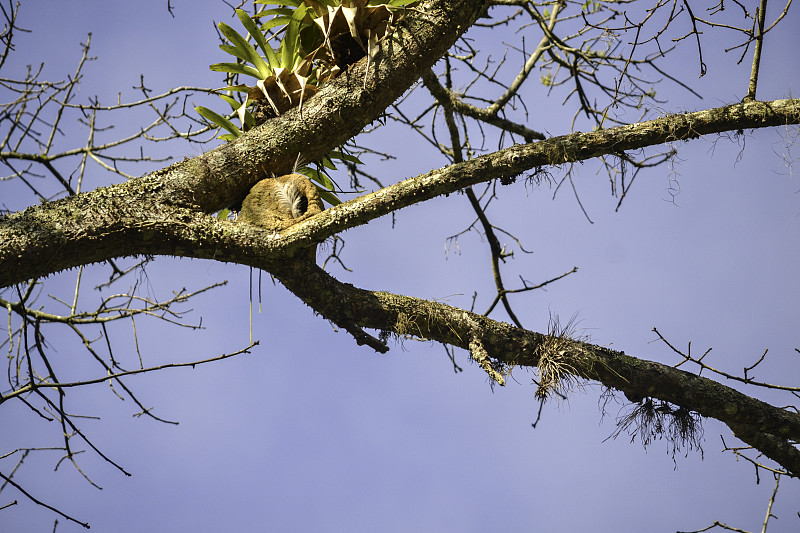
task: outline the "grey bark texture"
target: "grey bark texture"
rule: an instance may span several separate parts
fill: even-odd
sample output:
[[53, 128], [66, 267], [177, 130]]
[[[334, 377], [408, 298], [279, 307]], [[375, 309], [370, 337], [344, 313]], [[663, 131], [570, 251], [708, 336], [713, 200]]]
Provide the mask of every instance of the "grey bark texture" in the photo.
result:
[[[538, 366], [546, 336], [441, 304], [399, 295], [363, 290], [335, 280], [300, 253], [328, 237], [410, 205], [478, 183], [534, 172], [547, 167], [720, 132], [800, 123], [800, 101], [746, 102], [699, 112], [670, 115], [656, 120], [587, 133], [577, 133], [516, 146], [418, 176], [322, 212], [306, 185], [307, 212], [294, 218], [276, 191], [294, 177], [262, 182], [267, 176], [287, 174], [298, 156], [314, 161], [362, 130], [426, 72], [487, 7], [485, 2], [473, 0], [429, 0], [418, 7], [418, 15], [406, 19], [366, 72], [366, 60], [324, 87], [302, 107], [270, 120], [229, 144], [138, 179], [37, 206], [0, 218], [0, 288], [102, 260], [131, 255], [168, 255], [236, 262], [268, 271], [318, 313], [349, 331], [358, 342], [385, 352], [385, 343], [365, 333], [362, 328], [431, 339], [467, 349], [479, 345], [500, 368], [517, 365]], [[796, 475], [800, 474], [800, 453], [792, 444], [800, 439], [800, 415], [765, 404], [718, 383], [667, 366], [640, 360], [606, 348], [570, 341], [563, 356], [578, 375], [624, 392], [631, 399], [655, 397], [723, 421], [745, 442], [752, 445]], [[239, 222], [217, 220], [211, 213], [242, 200], [249, 193]]]

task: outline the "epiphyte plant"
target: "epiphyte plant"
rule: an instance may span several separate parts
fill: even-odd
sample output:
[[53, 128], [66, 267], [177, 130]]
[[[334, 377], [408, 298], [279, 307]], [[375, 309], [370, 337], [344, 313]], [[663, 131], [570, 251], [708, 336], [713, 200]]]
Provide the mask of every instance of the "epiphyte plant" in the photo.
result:
[[[240, 129], [230, 119], [202, 106], [195, 108], [199, 114], [227, 132], [218, 137], [230, 142], [248, 130], [295, 107], [302, 111], [303, 102], [312, 97], [323, 83], [335, 77], [349, 66], [365, 56], [371, 61], [379, 49], [381, 40], [391, 32], [393, 22], [402, 15], [402, 10], [415, 0], [393, 0], [387, 3], [362, 0], [256, 0], [258, 4], [274, 5], [279, 7], [262, 10], [252, 16], [238, 8], [236, 14], [247, 32], [247, 38], [222, 21], [217, 26], [229, 44], [220, 44], [220, 49], [234, 57], [236, 61], [211, 64], [211, 70], [228, 74], [231, 81], [243, 75], [256, 78], [255, 85], [240, 84], [228, 85], [219, 96], [229, 104], [242, 124]], [[317, 166], [317, 170], [306, 167], [295, 170], [311, 178], [319, 187], [322, 198], [333, 206], [341, 202], [334, 194], [334, 184], [323, 168], [336, 169], [332, 161], [337, 159], [360, 164], [358, 159], [341, 151], [331, 151]], [[268, 42], [283, 33], [276, 51]], [[244, 93], [242, 101], [233, 97], [233, 92]], [[259, 27], [255, 20], [271, 17]]]

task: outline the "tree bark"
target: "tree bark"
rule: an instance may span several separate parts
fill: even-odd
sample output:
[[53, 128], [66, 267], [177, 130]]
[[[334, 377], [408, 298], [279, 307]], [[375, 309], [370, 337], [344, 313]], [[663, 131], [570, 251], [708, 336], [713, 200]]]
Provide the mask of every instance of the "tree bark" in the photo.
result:
[[[542, 357], [553, 357], [541, 348], [550, 337], [438, 303], [388, 293], [368, 291], [338, 282], [312, 263], [302, 260], [298, 252], [333, 235], [410, 205], [494, 179], [506, 179], [545, 167], [723, 132], [800, 123], [800, 99], [742, 103], [699, 112], [669, 115], [652, 121], [585, 133], [577, 133], [520, 145], [414, 177], [330, 209], [277, 234], [245, 224], [218, 220], [209, 214], [242, 199], [254, 184], [271, 173], [286, 174], [299, 153], [307, 160], [315, 160], [358, 133], [378, 116], [440, 58], [486, 9], [487, 2], [476, 0], [429, 0], [399, 26], [368, 71], [364, 60], [324, 87], [299, 110], [271, 120], [229, 144], [135, 180], [37, 206], [0, 218], [0, 288], [81, 265], [128, 255], [167, 255], [230, 261], [267, 270], [317, 312], [348, 330], [358, 341], [382, 350], [383, 344], [360, 330], [367, 327], [390, 333], [427, 338], [470, 350], [479, 345], [501, 370], [516, 366], [538, 366]], [[640, 360], [608, 349], [564, 338], [560, 361], [577, 375], [622, 391], [631, 399], [654, 397], [724, 422], [741, 438], [794, 474], [800, 476], [800, 453], [793, 444], [800, 439], [800, 415], [766, 404], [713, 381], [657, 363]]]
[[[223, 204], [232, 198], [219, 192], [205, 195], [205, 200], [180, 202], [175, 199], [190, 194], [192, 183], [209, 188], [216, 178], [201, 171], [191, 175], [192, 168], [228, 167], [229, 151], [250, 145], [251, 133], [242, 137], [243, 141], [224, 146], [191, 160], [177, 164], [143, 178], [27, 209], [0, 219], [0, 288], [84, 264], [130, 255], [168, 255], [222, 260], [250, 264], [254, 257], [262, 263], [296, 255], [300, 251], [346, 229], [360, 225], [404, 207], [490, 180], [510, 178], [531, 170], [664, 143], [688, 140], [706, 134], [800, 123], [800, 100], [778, 100], [770, 102], [749, 102], [691, 113], [672, 115], [646, 122], [586, 133], [576, 133], [513, 147], [414, 177], [332, 208], [279, 234], [270, 234], [239, 224], [216, 220], [195, 204], [209, 204], [211, 195]], [[237, 179], [244, 180], [248, 173], [245, 168]]]
[[[547, 335], [526, 330], [457, 308], [436, 302], [390, 293], [364, 290], [338, 281], [311, 262], [296, 262], [289, 266], [273, 267], [271, 271], [286, 287], [321, 315], [344, 328], [352, 325], [442, 342], [470, 351], [470, 344], [477, 338], [492, 359], [510, 368], [516, 366], [537, 367], [542, 357], [553, 357], [546, 350]], [[724, 422], [739, 439], [757, 449], [796, 476], [800, 476], [800, 451], [792, 444], [800, 440], [800, 414], [773, 406], [714, 381], [676, 368], [630, 356], [618, 351], [569, 339], [561, 339], [557, 356], [563, 359], [561, 363], [583, 378], [600, 382], [605, 386], [622, 392], [631, 399], [655, 398]]]

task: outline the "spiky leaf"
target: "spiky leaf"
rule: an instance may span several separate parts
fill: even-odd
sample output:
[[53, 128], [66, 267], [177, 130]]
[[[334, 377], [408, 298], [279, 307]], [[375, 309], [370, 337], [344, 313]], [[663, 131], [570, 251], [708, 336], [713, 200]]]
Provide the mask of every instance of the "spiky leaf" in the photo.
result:
[[219, 90], [228, 91], [233, 91], [247, 93], [250, 89], [249, 85], [244, 84], [240, 84], [238, 85], [232, 86], [228, 86], [221, 89]]
[[289, 6], [298, 7], [302, 2], [302, 0], [256, 0], [255, 3], [257, 4], [270, 5]]
[[336, 188], [335, 183], [325, 173], [309, 167], [304, 167], [296, 171], [299, 173], [305, 175], [318, 184], [324, 189], [333, 192]]
[[299, 37], [300, 26], [302, 21], [305, 16], [307, 9], [304, 4], [298, 7], [294, 12], [287, 26], [286, 34], [281, 44], [281, 63], [283, 67], [293, 70], [295, 65], [301, 61], [302, 59], [297, 52], [297, 48]]
[[227, 24], [220, 22], [218, 26], [223, 35], [242, 53], [246, 54], [246, 61], [254, 65], [259, 73], [258, 77], [264, 78], [270, 75], [272, 70], [255, 49], [245, 38]]
[[223, 44], [218, 47], [225, 52], [238, 58], [244, 61], [250, 60], [248, 54], [240, 50], [236, 46]]
[[355, 156], [339, 151], [333, 150], [326, 155], [332, 160], [337, 159], [339, 160], [356, 164], [363, 164], [360, 159]]
[[270, 66], [273, 67], [277, 66], [277, 58], [273, 50], [266, 40], [262, 31], [258, 27], [252, 18], [244, 11], [237, 8], [236, 13], [243, 25], [250, 35], [256, 42], [266, 57]]
[[228, 103], [231, 107], [234, 110], [238, 109], [242, 104], [238, 101], [231, 97], [226, 95], [219, 95], [222, 99]]
[[336, 167], [332, 162], [329, 157], [323, 157], [321, 161], [321, 162], [324, 167], [332, 170], [336, 170]]
[[292, 20], [290, 16], [284, 16], [271, 19], [259, 27], [262, 32], [266, 32], [276, 27], [286, 25]]
[[225, 72], [235, 74], [241, 74], [254, 77], [257, 79], [261, 79], [261, 73], [253, 67], [236, 63], [219, 63], [210, 65], [210, 70], [218, 72]]
[[289, 17], [291, 17], [295, 10], [296, 9], [290, 8], [274, 8], [272, 9], [266, 9], [259, 12], [254, 15], [253, 14], [253, 18], [262, 18], [266, 16], [275, 15], [279, 15]]
[[[199, 114], [219, 127], [223, 128], [228, 131], [235, 138], [242, 134], [240, 129], [234, 125], [231, 121], [211, 110], [202, 106], [197, 106], [195, 109]], [[228, 134], [219, 137], [227, 140]]]

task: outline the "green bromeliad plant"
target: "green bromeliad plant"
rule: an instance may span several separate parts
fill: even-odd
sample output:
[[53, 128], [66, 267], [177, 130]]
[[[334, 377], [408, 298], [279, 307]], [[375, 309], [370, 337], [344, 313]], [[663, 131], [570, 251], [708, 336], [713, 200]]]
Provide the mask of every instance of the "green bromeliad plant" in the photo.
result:
[[302, 48], [308, 57], [319, 60], [320, 80], [326, 81], [366, 55], [371, 60], [379, 48], [379, 42], [391, 32], [393, 23], [401, 17], [405, 8], [417, 0], [392, 0], [388, 2], [357, 0], [256, 0], [256, 3], [282, 6], [257, 12], [254, 19], [275, 15], [260, 27], [264, 32], [283, 25], [290, 25], [294, 20], [299, 22]]
[[[252, 16], [239, 9], [236, 14], [247, 32], [247, 38], [225, 23], [219, 23], [218, 28], [230, 44], [219, 45], [222, 50], [234, 57], [236, 61], [211, 64], [211, 70], [228, 74], [230, 80], [245, 76], [256, 78], [254, 85], [240, 84], [224, 87], [220, 96], [233, 109], [231, 115], [238, 117], [242, 127], [236, 126], [230, 119], [202, 106], [195, 108], [199, 114], [227, 132], [218, 137], [229, 142], [253, 127], [296, 107], [302, 110], [303, 103], [313, 96], [322, 84], [335, 77], [349, 66], [365, 56], [371, 61], [379, 49], [380, 41], [391, 32], [392, 25], [413, 0], [392, 0], [387, 3], [362, 0], [256, 0], [256, 3], [278, 6], [260, 11]], [[334, 159], [361, 164], [357, 158], [339, 151], [332, 151], [317, 164], [318, 170], [306, 167], [295, 170], [314, 180], [323, 199], [333, 206], [341, 202], [334, 194], [334, 184], [324, 169], [335, 170]], [[269, 42], [281, 35], [277, 50]], [[236, 92], [244, 94], [242, 99], [233, 98]], [[257, 20], [268, 19], [259, 26]]]

